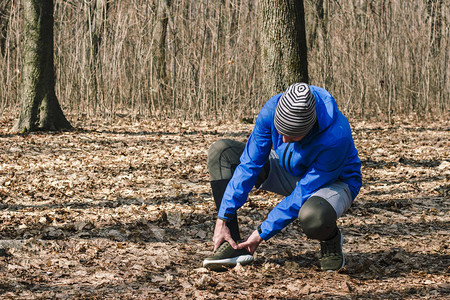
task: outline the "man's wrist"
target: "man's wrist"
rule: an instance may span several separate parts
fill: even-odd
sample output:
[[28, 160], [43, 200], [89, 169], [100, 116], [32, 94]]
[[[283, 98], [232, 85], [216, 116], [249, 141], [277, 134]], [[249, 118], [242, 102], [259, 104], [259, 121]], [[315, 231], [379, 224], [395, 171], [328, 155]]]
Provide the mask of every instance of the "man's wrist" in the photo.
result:
[[258, 244], [262, 242], [263, 241], [264, 241], [263, 237], [262, 239], [258, 230], [255, 230], [254, 234], [256, 239], [257, 239], [258, 243]]

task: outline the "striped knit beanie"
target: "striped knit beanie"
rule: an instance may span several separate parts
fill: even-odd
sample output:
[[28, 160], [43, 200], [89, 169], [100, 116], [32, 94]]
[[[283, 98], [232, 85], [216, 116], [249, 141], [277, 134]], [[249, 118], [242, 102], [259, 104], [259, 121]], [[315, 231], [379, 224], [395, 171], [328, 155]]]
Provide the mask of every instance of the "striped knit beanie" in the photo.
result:
[[286, 90], [281, 97], [277, 105], [274, 118], [274, 124], [277, 131], [282, 135], [292, 137], [302, 136], [307, 134], [313, 127], [317, 119], [315, 105], [315, 99], [308, 85], [304, 83], [295, 83]]

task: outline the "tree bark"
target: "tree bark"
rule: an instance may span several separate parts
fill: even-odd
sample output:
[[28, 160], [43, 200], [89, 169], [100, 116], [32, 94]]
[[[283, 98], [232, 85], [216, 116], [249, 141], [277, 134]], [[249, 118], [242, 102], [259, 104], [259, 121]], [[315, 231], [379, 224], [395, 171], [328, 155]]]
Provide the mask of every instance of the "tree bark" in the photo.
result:
[[167, 37], [169, 21], [170, 8], [172, 0], [163, 0], [159, 8], [159, 21], [160, 25], [157, 39], [157, 46], [154, 53], [156, 62], [156, 77], [157, 77], [160, 96], [163, 101], [168, 99], [169, 78], [167, 74], [166, 47], [167, 49]]
[[427, 0], [427, 6], [428, 18], [431, 25], [430, 41], [432, 52], [436, 56], [441, 48], [441, 38], [442, 32], [441, 34], [442, 26], [442, 10], [443, 0]]
[[282, 0], [276, 1], [264, 0], [260, 2], [261, 6], [261, 23], [262, 33], [261, 40], [262, 60], [265, 91], [267, 97], [285, 90], [290, 85], [296, 82], [309, 82], [307, 62], [307, 46], [305, 24], [303, 0], [299, 1], [295, 0]]
[[110, 6], [108, 0], [94, 0], [88, 4], [89, 10], [89, 15], [88, 24], [91, 41], [90, 48], [88, 51], [92, 80], [90, 81], [93, 95], [91, 96], [95, 113], [98, 103], [104, 99], [99, 99], [99, 84], [102, 80], [102, 71], [101, 60], [99, 59], [99, 55], [105, 24], [107, 20], [108, 12]]
[[109, 8], [109, 2], [106, 0], [94, 0], [90, 6], [90, 28], [92, 39], [91, 43], [92, 47], [93, 59], [96, 60], [98, 56], [99, 51], [101, 44], [103, 32], [104, 25], [107, 19], [108, 12]]
[[0, 53], [3, 57], [5, 55], [6, 45], [8, 30], [9, 14], [11, 6], [11, 1], [6, 1], [2, 3], [0, 3]]
[[23, 0], [24, 27], [23, 54], [22, 86], [21, 90], [22, 106], [19, 118], [12, 130], [16, 132], [68, 130], [72, 128], [71, 124], [66, 119], [62, 111], [55, 93], [55, 78], [53, 54], [53, 0]]

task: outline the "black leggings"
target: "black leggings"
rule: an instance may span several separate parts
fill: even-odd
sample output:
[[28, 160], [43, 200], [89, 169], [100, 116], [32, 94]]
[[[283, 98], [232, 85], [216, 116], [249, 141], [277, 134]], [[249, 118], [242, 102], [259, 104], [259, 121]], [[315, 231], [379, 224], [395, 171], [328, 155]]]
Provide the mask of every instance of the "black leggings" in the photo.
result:
[[[215, 142], [210, 148], [208, 154], [208, 166], [210, 177], [212, 191], [217, 210], [219, 210], [225, 190], [236, 168], [240, 162], [240, 157], [245, 148], [245, 144], [237, 141], [226, 139], [222, 139]], [[227, 226], [230, 230], [231, 235], [234, 240], [237, 241], [241, 240], [236, 214], [231, 220], [227, 222]], [[269, 160], [263, 168], [258, 178], [255, 186], [259, 187], [264, 181], [266, 179], [270, 169]]]

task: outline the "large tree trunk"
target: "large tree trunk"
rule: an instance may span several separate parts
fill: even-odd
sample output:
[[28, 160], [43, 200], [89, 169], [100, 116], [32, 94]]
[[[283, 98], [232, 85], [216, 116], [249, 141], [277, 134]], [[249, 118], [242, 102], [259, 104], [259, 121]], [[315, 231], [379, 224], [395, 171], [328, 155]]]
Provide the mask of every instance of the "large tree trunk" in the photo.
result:
[[303, 0], [299, 1], [295, 0], [282, 0], [276, 1], [264, 0], [260, 2], [261, 6], [261, 21], [262, 25], [261, 38], [262, 62], [264, 74], [264, 83], [266, 95], [268, 97], [276, 93], [283, 91], [290, 85], [296, 82], [303, 82], [308, 83], [309, 79], [308, 75], [307, 60], [307, 47], [305, 25]]
[[24, 132], [29, 131], [65, 130], [72, 129], [72, 127], [63, 114], [55, 93], [55, 77], [53, 55], [53, 0], [24, 0], [24, 25], [22, 87], [22, 106], [20, 115], [18, 121], [13, 127], [13, 131], [20, 131]]

